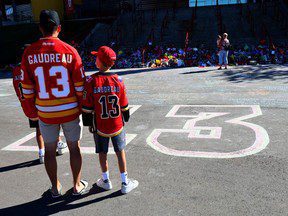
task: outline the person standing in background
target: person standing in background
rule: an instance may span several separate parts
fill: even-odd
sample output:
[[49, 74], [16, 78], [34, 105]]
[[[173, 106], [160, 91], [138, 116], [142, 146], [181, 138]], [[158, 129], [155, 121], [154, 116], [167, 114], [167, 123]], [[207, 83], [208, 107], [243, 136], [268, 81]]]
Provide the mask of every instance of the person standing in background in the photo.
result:
[[217, 40], [217, 52], [218, 54], [221, 48], [221, 43], [222, 39], [221, 35], [218, 35]]
[[[221, 39], [219, 46], [220, 47], [219, 58], [219, 66], [221, 66], [217, 69], [220, 70], [221, 70], [223, 65], [225, 66], [225, 69], [227, 69], [228, 63], [228, 57], [230, 45], [230, 43], [228, 39], [228, 35], [229, 34], [225, 33], [223, 35], [222, 41]], [[218, 40], [217, 41], [218, 43]]]

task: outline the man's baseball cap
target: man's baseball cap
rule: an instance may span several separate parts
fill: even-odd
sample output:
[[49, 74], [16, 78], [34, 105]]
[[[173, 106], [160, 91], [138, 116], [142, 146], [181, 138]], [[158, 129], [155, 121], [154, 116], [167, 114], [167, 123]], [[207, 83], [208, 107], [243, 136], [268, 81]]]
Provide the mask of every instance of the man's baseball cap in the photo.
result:
[[40, 14], [40, 25], [45, 26], [52, 25], [50, 24], [57, 26], [61, 25], [60, 24], [60, 19], [58, 13], [54, 10], [42, 10]]
[[106, 46], [103, 46], [99, 48], [98, 51], [92, 51], [91, 54], [97, 56], [100, 60], [102, 62], [108, 67], [112, 67], [114, 64], [116, 60], [116, 54], [111, 48]]

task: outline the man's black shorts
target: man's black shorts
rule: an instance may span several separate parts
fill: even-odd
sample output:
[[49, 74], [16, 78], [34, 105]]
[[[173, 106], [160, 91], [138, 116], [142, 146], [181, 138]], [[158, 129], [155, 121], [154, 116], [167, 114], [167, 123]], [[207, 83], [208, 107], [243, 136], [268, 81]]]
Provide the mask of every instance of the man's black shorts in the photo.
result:
[[30, 118], [29, 121], [30, 128], [39, 128], [39, 124], [37, 119], [37, 121], [32, 121]]

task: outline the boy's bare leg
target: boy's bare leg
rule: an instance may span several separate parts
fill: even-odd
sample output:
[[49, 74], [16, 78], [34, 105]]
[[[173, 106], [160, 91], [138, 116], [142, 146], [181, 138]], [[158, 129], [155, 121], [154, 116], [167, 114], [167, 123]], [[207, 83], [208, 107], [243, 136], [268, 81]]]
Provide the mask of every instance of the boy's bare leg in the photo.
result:
[[52, 190], [55, 192], [60, 190], [60, 183], [57, 177], [57, 169], [56, 152], [57, 142], [52, 142], [54, 143], [45, 143], [45, 165], [46, 171], [48, 175], [52, 185]]
[[67, 142], [70, 153], [70, 164], [72, 172], [73, 177], [74, 191], [75, 192], [77, 192], [83, 189], [84, 186], [80, 183], [81, 177], [82, 162], [82, 158], [80, 150], [80, 143], [79, 141], [73, 142]]
[[102, 152], [100, 153], [99, 154], [99, 160], [102, 172], [102, 173], [106, 173], [107, 172], [109, 167], [108, 168], [107, 154]]
[[39, 128], [36, 128], [36, 138], [39, 149], [40, 151], [40, 149], [44, 149], [44, 141]]
[[116, 152], [116, 153], [118, 160], [118, 164], [120, 172], [121, 173], [125, 173], [127, 172], [126, 161], [126, 155], [124, 150], [123, 150], [119, 152]]

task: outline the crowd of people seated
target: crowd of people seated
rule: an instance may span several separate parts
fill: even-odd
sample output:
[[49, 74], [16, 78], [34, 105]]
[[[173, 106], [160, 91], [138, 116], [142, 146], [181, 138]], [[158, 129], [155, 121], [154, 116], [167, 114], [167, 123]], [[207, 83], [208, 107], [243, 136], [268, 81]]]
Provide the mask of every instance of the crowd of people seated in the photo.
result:
[[[151, 68], [166, 67], [201, 67], [218, 66], [218, 53], [217, 48], [213, 49], [206, 48], [204, 45], [196, 48], [188, 47], [185, 49], [181, 48], [177, 48], [173, 45], [167, 46], [153, 46], [152, 44], [147, 46], [134, 49], [130, 48], [122, 48], [112, 47], [117, 53], [117, 59], [114, 69], [131, 68], [136, 68], [147, 67]], [[257, 45], [232, 46], [229, 52], [229, 65], [246, 65], [269, 64], [284, 64], [288, 63], [288, 45], [269, 45], [263, 40]], [[91, 48], [81, 46], [73, 41], [69, 43], [74, 46], [78, 51], [82, 59], [85, 70], [95, 70], [95, 56], [91, 55]], [[1, 69], [9, 66], [2, 65]]]
[[[152, 68], [163, 67], [202, 67], [217, 66], [218, 62], [218, 54], [217, 49], [211, 49], [207, 48], [203, 45], [197, 48], [188, 47], [185, 49], [181, 48], [177, 48], [173, 45], [169, 46], [157, 46], [150, 45], [134, 49], [130, 48], [121, 48], [113, 47], [117, 52], [117, 61], [114, 67], [115, 69], [148, 67]], [[249, 45], [231, 47], [229, 54], [229, 65], [246, 65], [269, 64], [283, 64], [288, 63], [288, 45], [280, 45], [276, 46], [267, 44], [263, 39], [257, 46]], [[78, 46], [77, 48], [82, 58], [84, 66], [86, 70], [95, 70], [95, 56], [91, 55], [89, 48], [81, 48]]]

